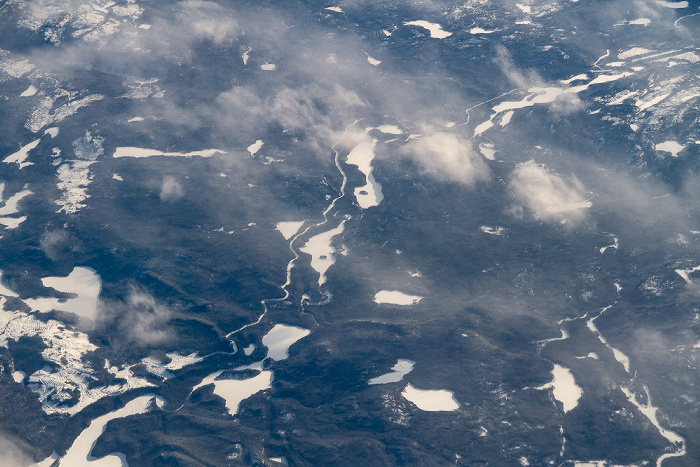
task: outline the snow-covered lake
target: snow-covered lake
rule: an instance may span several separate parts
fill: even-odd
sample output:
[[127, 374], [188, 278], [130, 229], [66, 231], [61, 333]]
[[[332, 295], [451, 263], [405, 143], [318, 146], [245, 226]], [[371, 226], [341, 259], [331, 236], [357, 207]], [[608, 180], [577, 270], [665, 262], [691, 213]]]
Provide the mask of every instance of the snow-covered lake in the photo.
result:
[[276, 224], [276, 228], [283, 236], [287, 240], [291, 239], [299, 230], [303, 225], [306, 221], [288, 221], [284, 222], [280, 222]]
[[115, 158], [129, 157], [138, 158], [163, 156], [174, 157], [202, 157], [206, 158], [211, 157], [215, 154], [220, 153], [225, 153], [225, 151], [214, 149], [207, 149], [185, 153], [181, 152], [165, 152], [155, 149], [132, 147], [117, 147], [113, 156]]
[[41, 279], [44, 286], [62, 292], [75, 295], [75, 297], [66, 299], [52, 298], [43, 298], [25, 299], [25, 303], [33, 309], [45, 313], [55, 310], [74, 313], [82, 318], [95, 319], [97, 314], [98, 300], [101, 289], [101, 280], [98, 274], [91, 268], [78, 266], [66, 277], [48, 277]]
[[449, 37], [453, 33], [443, 30], [441, 25], [437, 23], [434, 23], [423, 20], [415, 20], [413, 21], [405, 22], [404, 25], [411, 26], [417, 26], [425, 29], [429, 31], [431, 38], [442, 39]]
[[360, 187], [355, 187], [354, 194], [358, 203], [362, 209], [366, 209], [370, 207], [377, 206], [383, 199], [382, 186], [374, 179], [373, 172], [372, 162], [375, 156], [374, 150], [377, 140], [373, 140], [360, 143], [353, 148], [348, 155], [346, 160], [348, 164], [356, 166], [365, 176], [365, 185]]
[[344, 230], [345, 219], [335, 228], [327, 231], [310, 238], [305, 245], [300, 248], [301, 252], [309, 254], [312, 258], [310, 264], [313, 269], [319, 273], [318, 285], [321, 286], [325, 283], [327, 279], [325, 274], [328, 270], [335, 262], [335, 256], [336, 250], [332, 245], [332, 241], [334, 237], [341, 234]]
[[398, 359], [397, 363], [392, 368], [393, 371], [371, 379], [367, 382], [370, 385], [387, 384], [401, 381], [405, 375], [411, 372], [415, 364], [413, 361], [405, 359]]
[[262, 343], [268, 350], [267, 357], [276, 361], [285, 360], [288, 356], [288, 350], [294, 343], [310, 334], [309, 330], [299, 327], [282, 324], [276, 324], [262, 339]]
[[424, 390], [418, 389], [409, 383], [402, 392], [402, 396], [417, 406], [420, 410], [427, 411], [455, 411], [461, 406], [454, 397], [453, 392], [446, 390]]
[[379, 304], [391, 304], [407, 306], [410, 305], [414, 305], [420, 302], [423, 297], [415, 295], [411, 295], [398, 291], [383, 290], [376, 293], [375, 296], [374, 301]]
[[59, 463], [60, 467], [68, 467], [84, 465], [90, 465], [102, 467], [119, 467], [127, 465], [125, 455], [118, 453], [114, 453], [99, 459], [92, 457], [91, 452], [100, 435], [104, 432], [106, 426], [109, 421], [116, 419], [144, 413], [152, 409], [154, 404], [159, 407], [163, 406], [165, 402], [161, 397], [150, 394], [133, 399], [122, 408], [96, 418], [88, 426], [74, 441]]
[[552, 372], [553, 380], [552, 382], [542, 386], [538, 389], [552, 389], [552, 393], [555, 399], [562, 403], [564, 412], [566, 413], [578, 406], [578, 402], [583, 393], [581, 388], [577, 385], [575, 380], [569, 369], [555, 363]]

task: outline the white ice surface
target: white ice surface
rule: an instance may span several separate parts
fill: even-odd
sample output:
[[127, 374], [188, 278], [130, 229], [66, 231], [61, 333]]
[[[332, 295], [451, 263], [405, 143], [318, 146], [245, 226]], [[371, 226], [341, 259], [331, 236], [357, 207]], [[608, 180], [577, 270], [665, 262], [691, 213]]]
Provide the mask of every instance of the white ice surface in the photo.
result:
[[208, 376], [199, 384], [193, 388], [193, 391], [199, 388], [210, 384], [214, 384], [214, 393], [224, 399], [226, 407], [230, 415], [235, 415], [238, 411], [240, 403], [244, 400], [259, 392], [270, 388], [273, 378], [273, 371], [262, 371], [259, 365], [251, 365], [246, 367], [239, 367], [234, 370], [241, 370], [252, 369], [260, 371], [256, 376], [244, 380], [232, 379], [215, 379], [222, 374], [224, 370], [218, 371]]
[[[640, 402], [637, 397], [632, 391], [625, 387], [620, 388], [627, 397], [630, 402], [635, 405], [640, 412], [655, 426], [661, 435], [671, 443], [681, 446], [681, 449], [677, 452], [670, 456], [663, 456], [664, 458], [668, 457], [683, 456], [685, 453], [685, 440], [678, 434], [661, 426], [657, 414], [659, 409], [652, 404], [651, 397], [646, 386], [645, 387], [646, 397], [644, 402]], [[657, 466], [660, 466], [663, 459], [660, 458], [657, 462]]]
[[630, 362], [629, 358], [623, 352], [616, 348], [612, 347], [604, 336], [600, 332], [595, 324], [595, 319], [601, 315], [611, 307], [605, 307], [596, 317], [590, 318], [587, 322], [587, 327], [595, 334], [596, 334], [601, 343], [610, 349], [613, 353], [615, 360], [619, 362], [623, 367], [628, 374], [630, 371]]
[[[5, 216], [15, 214], [19, 212], [19, 202], [26, 197], [33, 194], [33, 192], [25, 188], [11, 196], [6, 200], [5, 199], [4, 204], [0, 209], [0, 216]], [[3, 200], [3, 193], [5, 185], [3, 181], [0, 185], [0, 202], [4, 201]]]
[[260, 66], [261, 69], [265, 71], [273, 71], [277, 69], [277, 66], [274, 64], [269, 63], [265, 63]]
[[407, 306], [408, 305], [414, 305], [418, 303], [424, 297], [413, 295], [409, 295], [399, 291], [382, 290], [376, 293], [375, 296], [374, 301], [379, 304], [391, 304]]
[[498, 226], [500, 227], [492, 227], [483, 225], [479, 227], [481, 231], [487, 234], [499, 236], [503, 236], [505, 234], [506, 230], [505, 228]]
[[87, 190], [92, 181], [92, 175], [90, 167], [95, 161], [73, 160], [60, 165], [57, 170], [58, 181], [57, 186], [62, 193], [61, 197], [54, 202], [60, 206], [58, 212], [74, 213], [86, 206], [83, 202], [89, 197]]
[[332, 7], [327, 7], [323, 9], [339, 13], [343, 13], [343, 10], [338, 6], [330, 6]]
[[692, 268], [686, 269], [675, 269], [675, 272], [684, 279], [686, 283], [691, 284], [692, 280], [690, 279], [689, 274], [690, 274], [699, 270], [700, 270], [700, 266], [697, 266]]
[[514, 110], [510, 110], [504, 114], [499, 123], [503, 127], [509, 124], [514, 114]]
[[27, 89], [20, 94], [20, 97], [28, 97], [33, 96], [37, 93], [38, 89], [33, 85], [30, 85]]
[[28, 144], [22, 147], [16, 152], [6, 157], [2, 162], [9, 163], [14, 163], [18, 164], [20, 169], [33, 164], [33, 162], [25, 162], [27, 158], [30, 151], [37, 147], [41, 140], [41, 137]]
[[630, 20], [628, 24], [633, 25], [641, 25], [646, 26], [650, 24], [651, 23], [651, 19], [647, 18], [639, 18], [634, 20]]
[[192, 157], [196, 156], [201, 157], [210, 157], [218, 153], [225, 153], [225, 151], [214, 149], [207, 149], [198, 151], [194, 151], [186, 153], [178, 152], [165, 152], [153, 149], [133, 147], [117, 147], [115, 152], [113, 155], [114, 158], [129, 157], [138, 158], [160, 156], [183, 157]]
[[197, 356], [197, 353], [193, 353], [188, 355], [181, 355], [176, 352], [172, 352], [165, 355], [171, 359], [171, 361], [165, 365], [165, 368], [173, 371], [181, 369], [186, 366], [188, 366], [199, 362], [203, 360], [203, 358]]
[[672, 2], [660, 0], [656, 0], [656, 2], [655, 3], [659, 5], [667, 8], [676, 9], [681, 9], [686, 8], [690, 5], [688, 1], [682, 1]]
[[431, 37], [438, 39], [443, 39], [452, 35], [452, 32], [444, 31], [441, 25], [437, 23], [432, 23], [427, 21], [421, 20], [417, 20], [413, 21], [405, 22], [404, 25], [411, 26], [417, 26], [425, 29], [429, 31]]
[[395, 135], [399, 135], [403, 134], [403, 130], [397, 126], [388, 124], [384, 124], [377, 127], [372, 128], [370, 129], [374, 129], [378, 130], [383, 133], [388, 134]]
[[638, 111], [642, 111], [647, 109], [659, 103], [672, 94], [670, 93], [663, 93], [665, 94], [658, 95], [648, 100], [637, 99], [635, 104], [638, 109]]
[[454, 411], [458, 409], [460, 405], [455, 399], [451, 391], [443, 390], [425, 390], [417, 389], [409, 383], [402, 392], [402, 396], [417, 406], [420, 410], [429, 411]]
[[152, 395], [140, 396], [126, 404], [124, 407], [94, 419], [87, 428], [83, 430], [73, 443], [61, 460], [59, 464], [62, 467], [69, 467], [85, 465], [90, 465], [102, 467], [121, 467], [127, 465], [125, 455], [114, 453], [99, 459], [94, 458], [91, 454], [92, 449], [100, 436], [104, 431], [108, 422], [115, 419], [127, 417], [133, 415], [145, 413], [151, 409], [154, 399], [160, 399], [160, 397]]
[[631, 57], [635, 57], [640, 55], [644, 55], [653, 52], [653, 50], [648, 49], [640, 47], [634, 47], [618, 54], [618, 58], [623, 60]]
[[370, 64], [374, 66], [379, 66], [377, 65], [381, 64], [381, 61], [374, 58], [370, 56], [367, 56], [367, 59]]
[[576, 383], [574, 378], [569, 369], [555, 363], [552, 372], [553, 380], [552, 382], [542, 386], [538, 389], [552, 389], [553, 396], [558, 401], [562, 403], [564, 412], [567, 413], [578, 405], [579, 400], [582, 395], [582, 390]]
[[304, 225], [305, 221], [289, 221], [285, 222], [280, 222], [276, 224], [276, 228], [283, 236], [287, 240], [291, 239], [298, 231]]
[[365, 176], [365, 185], [360, 187], [355, 187], [354, 194], [358, 203], [362, 209], [365, 209], [376, 206], [383, 200], [382, 186], [374, 179], [373, 173], [372, 162], [375, 156], [373, 150], [378, 140], [373, 140], [360, 143], [353, 148], [348, 155], [346, 160], [348, 164], [356, 166]]
[[669, 140], [655, 145], [655, 150], [662, 151], [670, 153], [672, 157], [678, 157], [679, 152], [683, 150], [686, 147], [674, 141]]
[[475, 28], [472, 28], [468, 31], [472, 34], [490, 34], [494, 32], [496, 32], [496, 30], [489, 30], [478, 27], [473, 27]]
[[495, 152], [496, 152], [493, 148], [493, 143], [480, 143], [479, 145], [479, 149], [482, 154], [486, 159], [491, 160], [495, 160]]
[[367, 382], [370, 385], [387, 384], [401, 381], [405, 375], [411, 372], [415, 363], [413, 361], [405, 359], [398, 359], [397, 363], [392, 368], [393, 371], [371, 379]]
[[309, 330], [299, 327], [281, 324], [276, 324], [262, 339], [262, 344], [268, 348], [267, 357], [276, 361], [285, 360], [288, 356], [288, 350], [294, 343], [310, 334]]
[[41, 279], [44, 286], [64, 293], [75, 294], [75, 298], [62, 299], [54, 298], [44, 298], [26, 299], [25, 303], [33, 309], [44, 313], [54, 310], [64, 311], [74, 313], [81, 317], [95, 319], [97, 313], [98, 299], [101, 289], [101, 280], [98, 274], [92, 269], [78, 266], [66, 277], [48, 277]]
[[254, 142], [254, 143], [247, 147], [247, 151], [249, 152], [251, 156], [256, 154], [262, 147], [265, 143], [261, 140], [259, 139]]
[[313, 269], [319, 273], [318, 285], [321, 286], [325, 283], [327, 279], [325, 274], [328, 270], [335, 262], [334, 254], [336, 250], [332, 245], [332, 239], [336, 236], [341, 234], [344, 230], [345, 219], [335, 228], [327, 231], [310, 238], [304, 246], [300, 248], [301, 252], [309, 254], [312, 258], [310, 264]]

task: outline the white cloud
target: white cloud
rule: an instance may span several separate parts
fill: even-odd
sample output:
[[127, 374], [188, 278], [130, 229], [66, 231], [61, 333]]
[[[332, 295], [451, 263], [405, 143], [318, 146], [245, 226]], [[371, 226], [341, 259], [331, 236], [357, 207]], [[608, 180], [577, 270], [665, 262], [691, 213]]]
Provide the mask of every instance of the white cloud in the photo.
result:
[[183, 26], [190, 29], [194, 37], [210, 40], [219, 45], [235, 38], [240, 34], [240, 28], [237, 22], [228, 12], [228, 11], [216, 3], [208, 1], [194, 0], [188, 0], [178, 4], [182, 9], [181, 17]]
[[533, 86], [540, 86], [544, 83], [542, 79], [534, 70], [529, 70], [526, 74], [518, 69], [513, 60], [509, 52], [505, 47], [498, 45], [496, 48], [496, 57], [494, 60], [501, 70], [512, 84], [520, 88], [529, 88]]
[[470, 142], [450, 133], [435, 131], [429, 128], [424, 128], [422, 133], [431, 133], [418, 139], [412, 140], [401, 150], [414, 160], [429, 174], [438, 179], [452, 181], [470, 185], [478, 181], [487, 179], [490, 171], [480, 154], [475, 151]]
[[587, 214], [586, 210], [593, 204], [584, 197], [586, 192], [580, 181], [573, 175], [566, 178], [553, 173], [546, 168], [531, 161], [519, 165], [512, 174], [509, 186], [517, 200], [522, 203], [541, 219], [548, 221], [570, 221], [575, 222], [583, 219]]
[[[535, 70], [520, 70], [515, 64], [510, 54], [506, 48], [500, 45], [496, 47], [496, 57], [494, 60], [504, 74], [513, 85], [524, 90], [529, 90], [532, 92], [534, 88], [550, 88], [554, 85], [546, 82]], [[567, 115], [578, 111], [584, 108], [584, 105], [578, 94], [571, 92], [560, 92], [557, 96], [549, 105], [550, 110], [559, 115]], [[553, 86], [560, 87], [560, 83]]]
[[161, 187], [160, 196], [161, 201], [174, 201], [180, 199], [184, 196], [184, 190], [182, 186], [174, 177], [170, 176], [166, 176], [163, 180]]
[[27, 450], [23, 449], [17, 444], [0, 435], [0, 465], [7, 467], [23, 467], [31, 464], [34, 462], [27, 453]]
[[133, 290], [127, 299], [128, 313], [128, 318], [121, 323], [126, 326], [127, 332], [127, 339], [136, 344], [146, 346], [159, 344], [172, 337], [173, 333], [169, 325], [170, 319], [172, 314], [169, 308], [159, 303], [149, 294]]

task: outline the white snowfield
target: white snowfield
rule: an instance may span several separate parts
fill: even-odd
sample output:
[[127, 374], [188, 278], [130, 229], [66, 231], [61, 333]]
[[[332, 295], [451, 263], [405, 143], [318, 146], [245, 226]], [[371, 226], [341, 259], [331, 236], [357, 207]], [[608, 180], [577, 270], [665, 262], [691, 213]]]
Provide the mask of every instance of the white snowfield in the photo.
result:
[[420, 410], [427, 411], [456, 411], [461, 405], [454, 399], [453, 392], [446, 390], [424, 390], [418, 389], [409, 383], [402, 392], [403, 397], [416, 405]]
[[423, 297], [415, 295], [411, 295], [398, 291], [383, 290], [376, 293], [374, 300], [377, 304], [390, 304], [406, 306], [418, 304], [423, 298]]
[[227, 152], [217, 149], [207, 149], [185, 153], [181, 152], [166, 152], [154, 149], [134, 147], [117, 147], [113, 156], [115, 158], [129, 157], [138, 158], [163, 156], [172, 157], [202, 157], [207, 158], [219, 153], [224, 154]]

